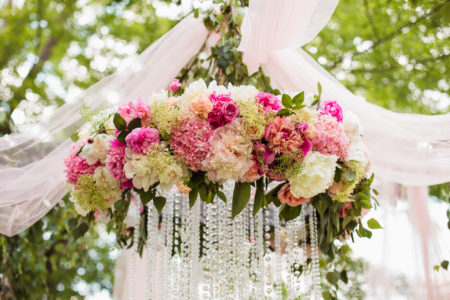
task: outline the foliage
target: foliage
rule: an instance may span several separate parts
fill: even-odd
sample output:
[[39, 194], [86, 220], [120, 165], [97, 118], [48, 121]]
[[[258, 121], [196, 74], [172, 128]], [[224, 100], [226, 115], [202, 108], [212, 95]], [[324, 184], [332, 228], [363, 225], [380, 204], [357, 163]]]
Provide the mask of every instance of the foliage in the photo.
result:
[[[77, 239], [69, 233], [69, 229], [72, 225], [73, 208], [71, 202], [66, 198], [59, 207], [54, 208], [42, 219], [25, 231], [13, 237], [0, 236], [0, 299], [33, 299], [42, 298], [45, 294], [53, 299], [68, 299], [74, 296], [84, 296], [88, 293], [98, 292], [103, 289], [111, 290], [113, 282], [113, 271], [115, 254], [118, 250], [114, 246], [112, 237], [106, 240], [104, 230], [99, 231], [94, 227], [88, 231], [83, 239]], [[102, 237], [99, 232], [103, 232]]]

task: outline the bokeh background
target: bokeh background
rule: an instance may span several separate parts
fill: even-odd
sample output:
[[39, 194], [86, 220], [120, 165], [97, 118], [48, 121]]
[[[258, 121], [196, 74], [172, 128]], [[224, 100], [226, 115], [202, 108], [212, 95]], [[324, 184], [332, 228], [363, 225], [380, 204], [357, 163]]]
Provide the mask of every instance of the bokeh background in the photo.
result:
[[[132, 59], [173, 26], [194, 7], [207, 4], [200, 1], [68, 0], [0, 0], [0, 135], [28, 130], [36, 123], [49, 119], [56, 108], [66, 102], [74, 101], [85, 89]], [[440, 114], [450, 112], [449, 84], [450, 54], [450, 0], [341, 0], [329, 24], [313, 41], [303, 47], [322, 65], [353, 92], [364, 97], [369, 101], [395, 111], [428, 114]], [[45, 217], [25, 232], [11, 238], [0, 236], [0, 299], [102, 299], [112, 299], [114, 262], [119, 253], [113, 234], [108, 234], [102, 226], [90, 230], [82, 239], [76, 239], [67, 231], [70, 203], [63, 201]], [[430, 197], [434, 204], [430, 213], [441, 226], [447, 230], [450, 183], [430, 187]], [[410, 283], [399, 271], [398, 299], [406, 299]], [[369, 261], [374, 254], [366, 252], [370, 245], [355, 252]], [[408, 226], [400, 222], [397, 226]]]

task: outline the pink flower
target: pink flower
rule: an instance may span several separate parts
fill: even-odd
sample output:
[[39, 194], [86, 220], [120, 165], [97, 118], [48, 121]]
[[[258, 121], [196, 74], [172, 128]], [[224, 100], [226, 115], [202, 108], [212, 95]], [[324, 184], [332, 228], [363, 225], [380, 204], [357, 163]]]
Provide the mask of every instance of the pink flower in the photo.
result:
[[214, 93], [210, 95], [210, 99], [213, 104], [213, 108], [208, 114], [207, 120], [211, 125], [214, 130], [225, 125], [232, 122], [237, 116], [239, 112], [238, 111], [237, 104], [231, 100], [230, 95], [226, 94], [221, 94], [217, 95], [214, 91]]
[[97, 164], [89, 165], [83, 157], [75, 156], [78, 152], [86, 143], [86, 141], [79, 141], [73, 145], [70, 155], [64, 162], [66, 167], [65, 174], [66, 172], [67, 183], [75, 185], [80, 175], [87, 174], [93, 174], [95, 170], [98, 165]]
[[298, 133], [305, 134], [307, 131], [309, 127], [308, 123], [302, 123], [304, 122], [300, 123], [296, 125], [296, 129]]
[[294, 122], [287, 118], [282, 118], [276, 117], [273, 122], [269, 124], [266, 128], [264, 137], [268, 142], [269, 148], [273, 151], [278, 154], [282, 153], [288, 155], [293, 155], [303, 154], [301, 147], [304, 142], [302, 135], [297, 132]]
[[135, 103], [131, 101], [123, 104], [118, 108], [118, 112], [121, 116], [126, 122], [127, 124], [132, 120], [136, 118], [140, 118], [142, 122], [142, 124], [148, 124], [151, 118], [150, 107], [150, 106], [144, 103], [142, 99], [138, 99]]
[[120, 188], [121, 190], [129, 188], [133, 188], [132, 181], [131, 179], [127, 179], [123, 169], [126, 162], [125, 153], [126, 145], [122, 143], [116, 139], [111, 142], [111, 146], [109, 150], [109, 153], [107, 157], [105, 162], [108, 169], [114, 179], [120, 182]]
[[260, 91], [256, 97], [256, 101], [261, 104], [262, 104], [265, 112], [269, 112], [273, 111], [277, 112], [278, 111], [282, 108], [281, 101], [274, 95], [270, 93], [261, 92]]
[[343, 187], [343, 182], [341, 181], [338, 183], [334, 181], [332, 185], [328, 188], [328, 195], [332, 197], [338, 193], [340, 193], [342, 191]]
[[260, 169], [256, 157], [253, 157], [252, 160], [253, 160], [253, 164], [248, 171], [244, 175], [241, 179], [240, 177], [240, 181], [245, 182], [254, 182], [263, 175], [259, 172]]
[[340, 159], [344, 160], [348, 154], [349, 140], [341, 124], [334, 118], [330, 116], [326, 115], [321, 115], [315, 125], [316, 132], [315, 137], [312, 141], [312, 146], [314, 150], [318, 151], [323, 154], [333, 155], [337, 155]]
[[338, 103], [336, 101], [332, 100], [327, 100], [323, 102], [322, 102], [319, 108], [321, 114], [326, 115], [326, 114], [330, 115], [335, 118], [338, 122], [342, 122], [343, 118], [343, 113], [342, 109]]
[[206, 119], [208, 115], [212, 110], [213, 109], [213, 105], [207, 96], [202, 94], [195, 98], [189, 105], [189, 109], [202, 119]]
[[306, 203], [310, 201], [310, 198], [298, 198], [294, 197], [290, 191], [290, 186], [287, 182], [278, 192], [277, 196], [282, 204], [286, 204], [292, 207], [295, 207], [302, 204]]
[[352, 209], [352, 203], [350, 202], [345, 202], [338, 210], [338, 216], [341, 218], [346, 218], [347, 216], [348, 211]]
[[179, 127], [173, 129], [170, 144], [170, 146], [176, 156], [184, 160], [191, 170], [196, 171], [200, 170], [203, 161], [210, 152], [213, 132], [211, 126], [207, 121], [195, 117], [191, 117], [184, 120]]
[[174, 79], [170, 85], [169, 87], [169, 91], [177, 91], [181, 86], [181, 84], [179, 80], [178, 79]]
[[142, 127], [135, 129], [129, 133], [125, 139], [127, 145], [134, 153], [141, 154], [146, 154], [150, 148], [156, 144], [159, 144], [160, 139], [158, 130], [152, 128]]

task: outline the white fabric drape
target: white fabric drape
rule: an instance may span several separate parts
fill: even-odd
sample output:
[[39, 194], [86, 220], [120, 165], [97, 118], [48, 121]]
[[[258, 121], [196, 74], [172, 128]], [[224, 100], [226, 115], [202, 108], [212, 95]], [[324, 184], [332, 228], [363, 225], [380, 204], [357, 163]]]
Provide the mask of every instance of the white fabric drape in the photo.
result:
[[[102, 80], [85, 91], [77, 103], [64, 105], [54, 112], [52, 120], [45, 124], [40, 124], [32, 134], [15, 134], [0, 138], [0, 162], [2, 166], [0, 170], [0, 233], [11, 236], [24, 230], [33, 224], [48, 212], [62, 197], [68, 191], [65, 185], [64, 164], [64, 158], [68, 157], [71, 145], [70, 139], [61, 139], [60, 135], [68, 137], [74, 131], [81, 119], [80, 110], [82, 104], [86, 104], [93, 108], [103, 108], [139, 98], [146, 98], [154, 91], [167, 87], [170, 82], [198, 51], [206, 39], [208, 33], [201, 20], [189, 16], [142, 53], [132, 64], [112, 75]], [[35, 161], [28, 163], [32, 155]]]

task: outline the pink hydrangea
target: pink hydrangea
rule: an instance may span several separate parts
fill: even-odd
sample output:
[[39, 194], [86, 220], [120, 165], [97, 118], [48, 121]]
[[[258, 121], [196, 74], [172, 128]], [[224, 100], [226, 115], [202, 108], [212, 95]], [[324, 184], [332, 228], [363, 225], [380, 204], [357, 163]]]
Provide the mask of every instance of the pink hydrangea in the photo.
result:
[[116, 139], [111, 142], [111, 145], [108, 156], [106, 159], [106, 166], [110, 172], [114, 179], [120, 182], [120, 189], [133, 188], [132, 180], [126, 178], [124, 171], [124, 166], [126, 162], [125, 153], [126, 145]]
[[98, 165], [89, 165], [84, 158], [76, 155], [81, 148], [86, 144], [86, 141], [77, 141], [72, 148], [70, 155], [64, 162], [66, 167], [65, 174], [66, 172], [67, 183], [75, 185], [80, 175], [87, 174], [93, 174], [97, 166]]
[[256, 97], [256, 101], [261, 104], [262, 104], [265, 112], [269, 112], [273, 111], [277, 112], [278, 111], [282, 108], [281, 101], [274, 95], [270, 93], [261, 92], [260, 91]]
[[343, 113], [342, 109], [338, 103], [336, 101], [332, 100], [327, 100], [323, 102], [322, 102], [319, 108], [319, 111], [324, 115], [330, 115], [335, 118], [338, 122], [342, 122], [343, 118]]
[[266, 128], [264, 138], [268, 142], [269, 148], [273, 151], [278, 154], [282, 153], [286, 155], [293, 155], [304, 154], [300, 153], [301, 147], [304, 143], [304, 140], [301, 134], [296, 130], [294, 122], [288, 118], [282, 118], [276, 117]]
[[239, 113], [237, 105], [231, 98], [229, 94], [221, 94], [217, 95], [214, 91], [214, 93], [210, 95], [210, 99], [213, 104], [213, 108], [208, 114], [207, 119], [213, 129], [215, 129], [223, 126], [226, 124], [230, 123], [237, 117]]
[[212, 141], [213, 130], [208, 122], [195, 117], [190, 117], [183, 121], [183, 123], [177, 128], [173, 128], [170, 145], [176, 156], [184, 160], [185, 162], [191, 170], [196, 171], [200, 170], [203, 161], [210, 152]]
[[316, 132], [315, 137], [312, 141], [312, 146], [314, 150], [318, 151], [323, 154], [333, 155], [337, 155], [340, 159], [344, 160], [347, 156], [349, 144], [349, 140], [345, 133], [343, 126], [334, 118], [330, 116], [326, 115], [321, 115], [315, 125]]
[[142, 122], [142, 124], [148, 124], [151, 118], [150, 107], [150, 106], [145, 103], [142, 99], [139, 99], [135, 102], [131, 101], [127, 103], [122, 104], [118, 109], [118, 112], [122, 118], [126, 121], [127, 124], [132, 120], [136, 118], [140, 118]]
[[144, 127], [140, 127], [133, 130], [126, 136], [125, 141], [127, 145], [134, 153], [141, 154], [146, 154], [150, 148], [156, 144], [159, 144], [160, 138], [159, 133], [157, 129]]
[[169, 91], [177, 91], [181, 86], [181, 84], [179, 80], [178, 79], [174, 79], [170, 85], [169, 87]]

